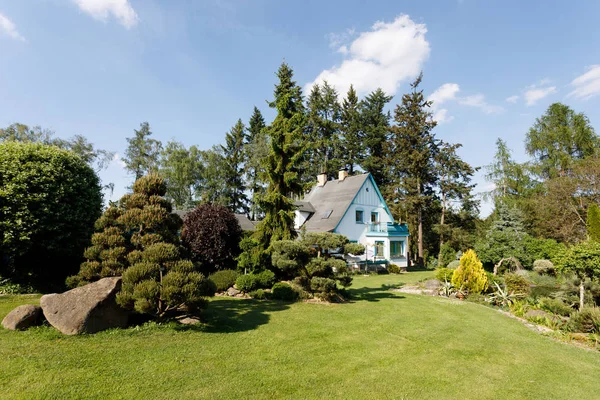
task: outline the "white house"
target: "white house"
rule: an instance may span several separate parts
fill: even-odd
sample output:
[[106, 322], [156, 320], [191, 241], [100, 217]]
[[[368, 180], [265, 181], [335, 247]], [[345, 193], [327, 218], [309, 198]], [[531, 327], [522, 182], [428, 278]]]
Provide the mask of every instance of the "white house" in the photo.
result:
[[322, 174], [317, 177], [317, 184], [302, 200], [296, 202], [297, 208], [295, 215], [295, 226], [297, 230], [304, 229], [308, 232], [332, 232], [346, 235], [351, 242], [357, 242], [365, 245], [367, 250], [362, 260], [393, 263], [401, 267], [406, 267], [409, 235], [407, 225], [395, 222], [371, 174], [367, 173], [350, 177], [346, 171], [340, 171], [337, 180], [327, 180], [327, 174]]

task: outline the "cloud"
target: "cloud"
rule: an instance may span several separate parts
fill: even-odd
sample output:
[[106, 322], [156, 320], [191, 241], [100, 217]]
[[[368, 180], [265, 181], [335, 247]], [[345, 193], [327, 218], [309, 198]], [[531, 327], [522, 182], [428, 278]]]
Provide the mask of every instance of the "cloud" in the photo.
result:
[[138, 17], [135, 11], [130, 4], [128, 0], [72, 0], [82, 11], [90, 15], [94, 18], [101, 21], [106, 22], [111, 14], [119, 21], [119, 23], [128, 29], [136, 25], [138, 21]]
[[0, 31], [3, 32], [10, 37], [14, 39], [22, 41], [26, 41], [24, 37], [17, 31], [16, 26], [12, 21], [2, 14], [0, 12]]
[[432, 117], [433, 120], [440, 124], [446, 123], [451, 121], [454, 120], [454, 117], [448, 115], [448, 110], [446, 109], [440, 109], [436, 111], [435, 111]]
[[434, 113], [432, 119], [440, 124], [452, 121], [454, 117], [448, 115], [448, 110], [444, 108], [438, 108], [443, 104], [448, 101], [452, 101], [456, 99], [456, 95], [460, 90], [459, 84], [454, 83], [445, 83], [433, 92], [428, 98], [429, 101], [433, 101], [431, 107]]
[[514, 95], [505, 99], [506, 102], [511, 103], [513, 104], [517, 102], [520, 97], [519, 95]]
[[[351, 30], [341, 35], [330, 35], [330, 45], [338, 46], [337, 51], [343, 54], [345, 58], [341, 64], [322, 71], [313, 82], [309, 83], [305, 86], [305, 92], [309, 91], [314, 84], [326, 81], [341, 93], [345, 94], [352, 83], [358, 93], [363, 95], [380, 87], [388, 94], [394, 95], [402, 82], [417, 76], [421, 70], [430, 53], [430, 46], [425, 37], [427, 30], [425, 24], [417, 24], [407, 15], [400, 15], [393, 21], [388, 23], [381, 21], [376, 22], [369, 31], [357, 34]], [[351, 43], [346, 43], [351, 37], [355, 37]]]
[[537, 84], [531, 85], [527, 87], [523, 95], [527, 106], [531, 106], [536, 104], [540, 100], [548, 96], [549, 95], [557, 92], [556, 86], [546, 86], [550, 83], [550, 79], [543, 79]]
[[126, 168], [126, 164], [122, 159], [119, 153], [114, 153], [114, 155], [112, 161], [115, 164], [122, 168]]
[[600, 65], [593, 65], [588, 67], [586, 72], [573, 80], [570, 84], [575, 87], [573, 91], [569, 93], [569, 96], [572, 96], [586, 100], [600, 93]]
[[459, 99], [459, 104], [474, 107], [481, 109], [484, 113], [488, 114], [499, 113], [505, 110], [502, 108], [504, 107], [491, 105], [487, 103], [483, 94], [477, 94], [469, 96]]

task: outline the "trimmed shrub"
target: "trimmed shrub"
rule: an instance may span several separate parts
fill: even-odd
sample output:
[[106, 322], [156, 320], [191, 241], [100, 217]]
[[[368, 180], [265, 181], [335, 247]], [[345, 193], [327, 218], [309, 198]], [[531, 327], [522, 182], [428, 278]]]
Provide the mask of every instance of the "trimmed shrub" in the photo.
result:
[[487, 277], [481, 262], [478, 258], [474, 250], [467, 250], [460, 259], [460, 265], [454, 272], [452, 276], [452, 284], [457, 288], [464, 288], [470, 293], [483, 293], [488, 287], [488, 282]]
[[254, 273], [257, 284], [257, 287], [260, 288], [265, 289], [271, 287], [275, 282], [275, 275], [272, 271], [268, 270], [264, 270], [264, 271], [257, 273], [258, 274]]
[[456, 260], [456, 250], [448, 243], [444, 243], [440, 249], [440, 251], [439, 258], [441, 262], [440, 266], [446, 266], [451, 262]]
[[528, 278], [522, 274], [512, 273], [506, 273], [503, 277], [508, 292], [512, 292], [526, 296], [530, 294], [531, 290], [531, 284]]
[[587, 307], [577, 312], [572, 312], [569, 323], [569, 327], [572, 331], [576, 332], [591, 333], [600, 333], [600, 308], [594, 307]]
[[440, 282], [444, 282], [448, 281], [449, 283], [452, 279], [452, 276], [454, 272], [454, 270], [447, 268], [440, 268], [436, 270], [435, 278], [439, 280]]
[[394, 264], [388, 264], [387, 269], [388, 272], [392, 274], [400, 274], [401, 272], [401, 268], [398, 266]]
[[272, 298], [276, 300], [290, 301], [294, 301], [298, 298], [298, 294], [289, 284], [282, 282], [278, 282], [273, 285], [272, 290]]
[[212, 274], [208, 277], [211, 281], [215, 283], [217, 291], [222, 292], [220, 291], [225, 291], [234, 285], [239, 275], [236, 271], [232, 270], [222, 270], [216, 272]]
[[357, 243], [347, 243], [344, 247], [344, 253], [347, 254], [351, 254], [356, 256], [359, 255], [363, 255], [365, 252], [365, 246], [361, 244]]
[[446, 268], [454, 270], [458, 268], [460, 264], [460, 261], [458, 260], [454, 260], [448, 264]]
[[562, 300], [554, 298], [546, 297], [542, 297], [538, 299], [538, 301], [541, 309], [552, 313], [558, 315], [567, 317], [574, 311], [573, 308], [563, 302]]
[[255, 299], [262, 300], [267, 298], [266, 293], [263, 289], [258, 289], [248, 293], [249, 296]]
[[77, 154], [54, 146], [35, 143], [3, 142], [0, 146], [0, 275], [16, 283], [34, 284], [43, 289], [61, 289], [66, 277], [77, 272], [85, 247], [89, 245], [90, 238], [94, 230], [94, 221], [101, 215], [102, 195], [99, 179], [93, 169]]
[[316, 292], [327, 294], [328, 293], [333, 293], [336, 291], [337, 287], [336, 281], [332, 279], [320, 277], [313, 277], [311, 280], [311, 291]]
[[242, 291], [248, 293], [257, 289], [258, 289], [257, 283], [256, 276], [252, 274], [248, 274], [246, 275], [242, 275], [238, 276], [235, 282], [237, 289]]
[[542, 260], [538, 260], [534, 261], [533, 266], [533, 270], [538, 273], [540, 274], [549, 275], [555, 275], [555, 269], [554, 265], [551, 261], [540, 259]]

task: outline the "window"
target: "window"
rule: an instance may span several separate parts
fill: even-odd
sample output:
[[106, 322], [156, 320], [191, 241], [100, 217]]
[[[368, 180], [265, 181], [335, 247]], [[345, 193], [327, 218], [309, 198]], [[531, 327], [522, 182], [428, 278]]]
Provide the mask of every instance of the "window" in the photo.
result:
[[328, 219], [332, 213], [333, 210], [328, 210], [324, 212], [323, 212], [321, 216], [321, 219]]
[[404, 255], [404, 241], [391, 241], [390, 244], [390, 256], [393, 258], [403, 257]]
[[361, 210], [356, 210], [356, 222], [359, 223], [363, 223], [363, 211]]
[[377, 241], [375, 242], [374, 255], [377, 257], [383, 257], [384, 255], [384, 242], [382, 241]]
[[379, 222], [379, 216], [378, 212], [371, 212], [371, 223], [375, 224]]

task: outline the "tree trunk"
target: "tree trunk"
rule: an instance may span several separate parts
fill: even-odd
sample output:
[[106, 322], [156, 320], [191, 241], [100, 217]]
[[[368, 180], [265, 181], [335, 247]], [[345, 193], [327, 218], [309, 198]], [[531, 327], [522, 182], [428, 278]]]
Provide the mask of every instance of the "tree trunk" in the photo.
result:
[[586, 278], [582, 278], [581, 281], [579, 289], [580, 301], [579, 308], [580, 312], [583, 308], [584, 306], [584, 292], [585, 294], [584, 279]]
[[446, 202], [446, 198], [445, 193], [442, 193], [442, 205], [440, 221], [440, 240], [439, 244], [438, 263], [438, 268], [441, 268], [445, 266], [441, 265], [442, 261], [442, 252], [441, 254], [443, 243], [444, 245], [444, 226], [445, 218]]
[[[419, 203], [417, 212], [418, 226], [418, 265], [423, 268], [424, 262], [423, 255], [424, 257], [423, 240], [423, 232], [422, 209], [422, 205]], [[419, 202], [421, 198], [421, 193], [420, 178], [417, 181], [417, 190]]]

